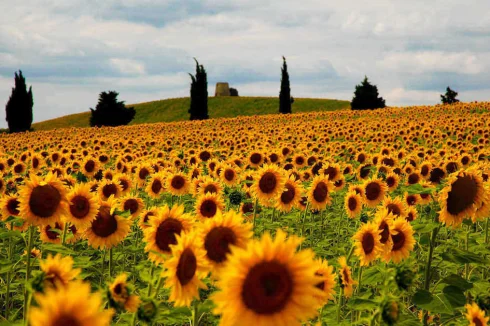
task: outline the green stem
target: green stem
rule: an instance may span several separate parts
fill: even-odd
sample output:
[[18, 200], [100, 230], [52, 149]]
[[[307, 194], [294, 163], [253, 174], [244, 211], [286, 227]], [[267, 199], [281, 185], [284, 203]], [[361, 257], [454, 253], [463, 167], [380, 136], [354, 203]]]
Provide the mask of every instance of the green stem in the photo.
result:
[[29, 294], [28, 287], [31, 271], [31, 257], [32, 243], [34, 231], [34, 227], [33, 226], [29, 226], [28, 234], [27, 255], [26, 277], [25, 278], [24, 299], [24, 321], [27, 325], [28, 315], [27, 317], [28, 312], [28, 308]]
[[155, 291], [152, 297], [153, 298], [155, 298], [158, 294], [159, 291], [163, 284], [164, 280], [164, 279], [161, 275], [160, 277], [157, 284]]
[[152, 285], [151, 280], [153, 279], [154, 271], [154, 264], [152, 264], [150, 270], [150, 281], [148, 285], [148, 289], [147, 296], [149, 297], [151, 293], [152, 289]]
[[[465, 245], [465, 250], [468, 251], [469, 245], [469, 237], [470, 231], [468, 230], [467, 234], [466, 232]], [[465, 266], [465, 279], [468, 280], [469, 278], [469, 263], [466, 263]]]
[[131, 324], [131, 326], [136, 326], [137, 318], [137, 312], [134, 312]]
[[343, 303], [343, 287], [341, 287], [339, 293], [338, 301], [337, 314], [337, 323], [340, 323], [341, 308]]
[[362, 280], [362, 278], [363, 266], [360, 266], [359, 268], [358, 277], [357, 292], [359, 295], [361, 286]]
[[258, 204], [258, 198], [256, 198], [255, 201], [253, 215], [253, 233], [255, 233], [256, 220], [256, 216]]
[[[7, 285], [6, 299], [5, 318], [8, 322], [9, 315], [9, 311], [10, 301], [9, 303], [10, 295], [10, 290], [11, 272], [11, 268], [7, 273], [7, 277], [6, 281]], [[8, 259], [9, 263], [11, 261], [13, 252], [12, 239], [13, 238], [9, 237], [8, 242]], [[11, 222], [10, 225], [10, 230], [13, 230], [13, 222]]]
[[[307, 202], [304, 213], [303, 214], [302, 219], [302, 223], [300, 237], [303, 238], [304, 234], [305, 223], [306, 215], [309, 209], [309, 202]], [[302, 249], [302, 242], [300, 245], [300, 249]]]
[[[425, 277], [424, 288], [427, 292], [429, 290], [430, 286], [431, 273], [430, 272], [432, 260], [434, 249], [436, 245], [436, 238], [441, 226], [439, 223], [438, 227], [433, 230], [432, 233], [430, 240], [429, 247], [429, 252], [426, 265], [425, 272]], [[423, 324], [426, 325], [428, 324], [427, 318], [428, 316], [428, 312], [424, 310], [423, 320]]]
[[351, 258], [355, 248], [355, 245], [353, 245], [350, 250], [347, 256], [346, 261], [346, 263], [348, 266], [350, 259]]
[[109, 277], [112, 277], [113, 267], [113, 251], [111, 247], [109, 250]]
[[197, 300], [195, 300], [193, 305], [192, 318], [192, 326], [198, 326], [199, 324], [199, 318], [198, 313], [199, 301]]
[[490, 218], [489, 216], [486, 220], [485, 227], [485, 244], [489, 243], [488, 242], [489, 230], [489, 222]]
[[67, 231], [69, 226], [69, 222], [66, 222], [64, 226], [64, 229], [62, 237], [62, 245], [64, 246], [66, 241]]

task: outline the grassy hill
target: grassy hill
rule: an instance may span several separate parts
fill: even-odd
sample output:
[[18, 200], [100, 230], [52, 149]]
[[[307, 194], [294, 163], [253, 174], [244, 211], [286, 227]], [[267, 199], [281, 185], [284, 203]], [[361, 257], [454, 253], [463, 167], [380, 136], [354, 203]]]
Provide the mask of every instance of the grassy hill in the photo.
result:
[[[208, 97], [208, 113], [211, 118], [231, 117], [247, 115], [257, 115], [278, 113], [279, 101], [277, 97]], [[136, 114], [131, 124], [180, 121], [189, 119], [188, 109], [190, 104], [190, 99], [188, 98], [175, 98], [136, 104], [130, 104], [127, 106], [135, 106]], [[325, 99], [295, 98], [293, 105], [293, 113], [316, 111], [329, 111], [349, 108], [350, 105], [348, 101]], [[84, 112], [61, 117], [36, 123], [31, 126], [36, 130], [48, 130], [56, 128], [79, 127], [89, 127], [89, 122], [90, 112]]]

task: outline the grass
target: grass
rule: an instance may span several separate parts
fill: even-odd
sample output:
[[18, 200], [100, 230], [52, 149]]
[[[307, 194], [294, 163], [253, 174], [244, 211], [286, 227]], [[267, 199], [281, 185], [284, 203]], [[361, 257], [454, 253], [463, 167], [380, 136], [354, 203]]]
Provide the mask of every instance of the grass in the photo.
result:
[[[273, 114], [278, 112], [279, 103], [279, 99], [275, 97], [209, 97], [208, 102], [208, 113], [211, 118], [218, 118], [255, 115]], [[188, 120], [189, 116], [188, 111], [190, 100], [187, 96], [186, 98], [176, 98], [129, 105], [127, 106], [134, 106], [136, 110], [136, 115], [134, 119], [130, 124], [135, 124], [159, 122], [168, 122]], [[329, 111], [349, 108], [349, 102], [340, 100], [303, 98], [295, 98], [293, 105], [293, 112]], [[31, 126], [36, 130], [49, 130], [57, 128], [80, 127], [89, 127], [89, 122], [90, 112], [84, 112], [35, 123]]]

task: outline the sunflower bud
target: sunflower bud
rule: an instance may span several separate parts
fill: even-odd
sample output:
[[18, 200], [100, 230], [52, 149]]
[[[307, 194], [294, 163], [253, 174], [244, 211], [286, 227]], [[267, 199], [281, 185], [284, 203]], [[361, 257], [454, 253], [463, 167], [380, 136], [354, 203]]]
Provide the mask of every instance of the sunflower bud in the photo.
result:
[[155, 301], [150, 298], [143, 298], [139, 307], [137, 311], [137, 316], [139, 320], [148, 323], [152, 323], [156, 318], [158, 314], [158, 307]]
[[363, 212], [362, 214], [361, 212], [360, 221], [363, 223], [367, 223], [369, 219], [369, 217], [367, 213]]
[[395, 301], [387, 301], [383, 304], [382, 313], [382, 318], [385, 323], [391, 326], [395, 324], [399, 318], [399, 306], [397, 302]]
[[241, 192], [236, 190], [234, 190], [228, 195], [230, 203], [230, 204], [239, 206], [242, 201], [243, 197], [243, 196]]
[[477, 296], [476, 301], [476, 302], [480, 308], [481, 309], [487, 311], [487, 312], [490, 311], [490, 295], [488, 294], [481, 294]]
[[396, 273], [395, 280], [399, 289], [402, 290], [407, 290], [413, 282], [414, 277], [415, 275], [414, 271], [410, 268], [406, 266], [402, 265], [398, 265], [396, 268]]

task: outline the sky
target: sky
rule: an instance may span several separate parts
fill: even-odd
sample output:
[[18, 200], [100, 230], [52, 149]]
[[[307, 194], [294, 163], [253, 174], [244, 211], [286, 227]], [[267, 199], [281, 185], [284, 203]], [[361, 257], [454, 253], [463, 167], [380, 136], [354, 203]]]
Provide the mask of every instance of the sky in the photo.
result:
[[366, 74], [389, 106], [437, 104], [447, 85], [459, 92], [459, 99], [466, 102], [490, 100], [490, 0], [436, 0], [426, 1], [376, 0], [372, 1], [282, 0], [174, 0], [1, 0], [0, 6], [0, 127], [6, 127], [4, 106], [7, 102], [14, 84], [14, 73], [20, 69], [34, 92], [34, 122], [88, 110], [96, 105], [100, 91], [116, 90], [120, 99], [129, 104], [169, 98], [189, 96], [190, 80], [188, 73], [195, 73], [194, 56], [207, 70], [209, 95], [213, 96], [216, 82], [227, 82], [243, 96], [278, 96], [283, 54], [287, 60], [292, 96], [351, 100], [355, 85], [360, 83]]

